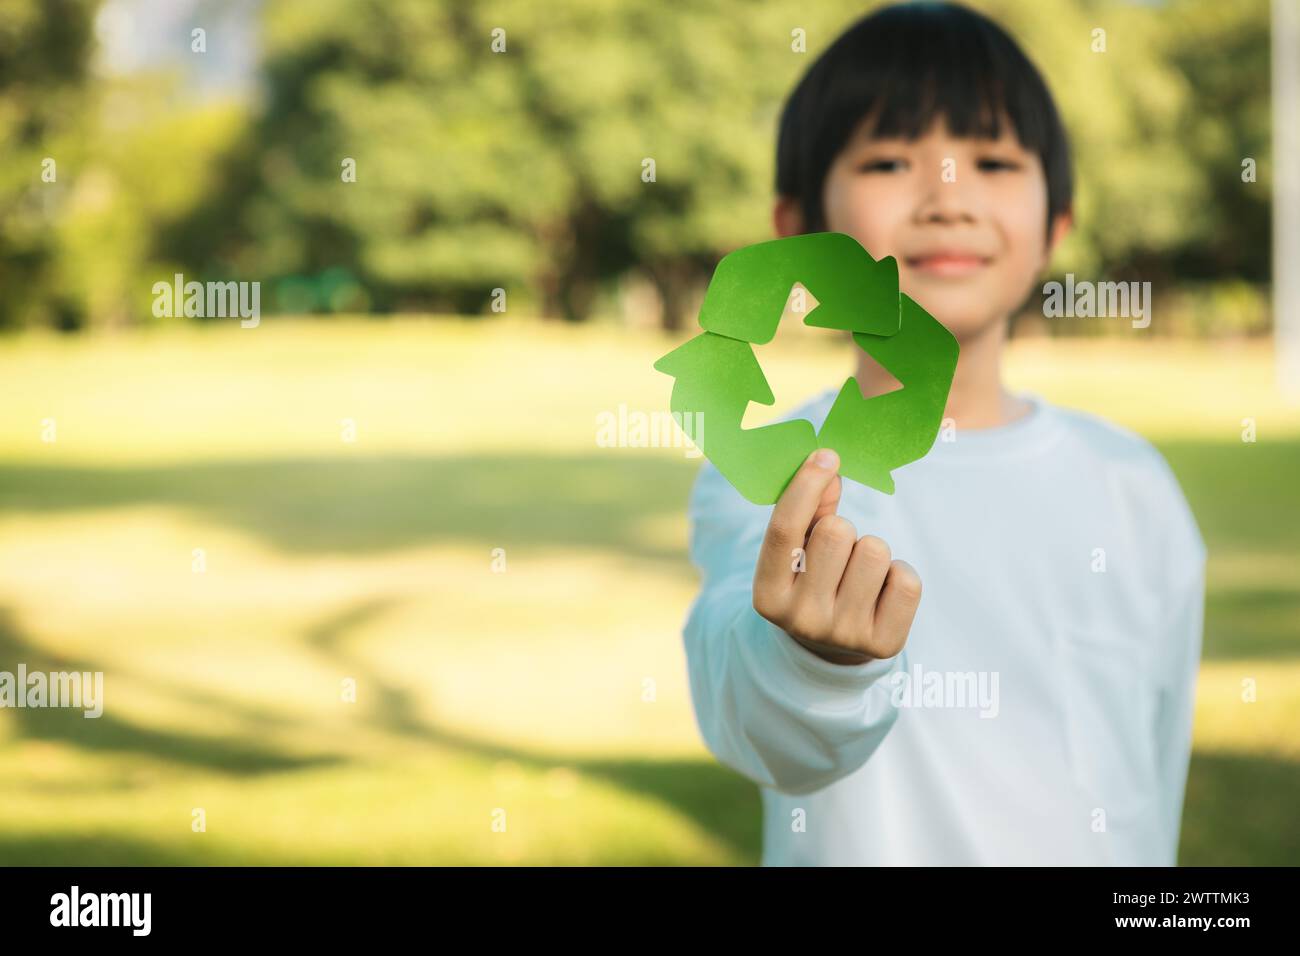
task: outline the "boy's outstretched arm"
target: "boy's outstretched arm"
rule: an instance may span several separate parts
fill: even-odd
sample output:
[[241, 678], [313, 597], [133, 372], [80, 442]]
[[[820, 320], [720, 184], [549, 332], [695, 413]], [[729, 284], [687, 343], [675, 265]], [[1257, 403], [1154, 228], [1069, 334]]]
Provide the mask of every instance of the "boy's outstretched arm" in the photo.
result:
[[841, 484], [834, 465], [820, 466], [810, 456], [771, 511], [748, 504], [709, 464], [703, 466], [691, 497], [691, 557], [704, 576], [702, 590], [689, 612], [684, 633], [694, 711], [707, 747], [722, 762], [763, 786], [789, 793], [808, 793], [834, 782], [860, 767], [880, 744], [899, 714], [891, 702], [890, 674], [907, 666], [903, 646], [920, 598], [920, 581], [909, 565], [891, 560], [884, 541], [868, 536], [858, 539], [851, 523], [835, 514]]

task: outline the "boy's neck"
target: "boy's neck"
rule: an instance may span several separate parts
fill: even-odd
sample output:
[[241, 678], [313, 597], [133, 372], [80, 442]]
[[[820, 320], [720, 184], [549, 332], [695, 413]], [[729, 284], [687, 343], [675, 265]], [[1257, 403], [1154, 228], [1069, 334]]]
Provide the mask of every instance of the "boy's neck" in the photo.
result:
[[[1030, 409], [1029, 402], [1011, 395], [1002, 384], [1001, 363], [1007, 324], [1005, 318], [966, 340], [961, 341], [959, 358], [943, 417], [952, 419], [958, 429], [981, 429], [1006, 425], [1024, 416]], [[873, 397], [887, 392], [898, 385], [897, 380], [863, 352], [859, 352], [857, 377], [863, 397]]]

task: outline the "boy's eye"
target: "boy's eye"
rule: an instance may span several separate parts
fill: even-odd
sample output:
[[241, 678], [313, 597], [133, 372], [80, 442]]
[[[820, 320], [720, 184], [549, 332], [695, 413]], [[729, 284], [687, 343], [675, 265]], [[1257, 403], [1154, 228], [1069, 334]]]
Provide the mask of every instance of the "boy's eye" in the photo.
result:
[[902, 171], [906, 166], [906, 160], [895, 158], [878, 158], [869, 160], [859, 166], [859, 172], [893, 172]]
[[982, 171], [1012, 171], [1020, 169], [1020, 165], [1017, 161], [996, 157], [984, 157], [977, 160], [977, 168]]

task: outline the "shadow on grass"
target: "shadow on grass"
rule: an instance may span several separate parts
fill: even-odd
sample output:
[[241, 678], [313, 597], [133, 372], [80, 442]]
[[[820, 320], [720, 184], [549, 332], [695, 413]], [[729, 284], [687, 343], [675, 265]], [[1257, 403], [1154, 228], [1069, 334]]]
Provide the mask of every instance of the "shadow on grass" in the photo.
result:
[[1296, 804], [1300, 789], [1300, 764], [1269, 757], [1242, 754], [1194, 753], [1189, 770], [1179, 857], [1180, 866], [1300, 866], [1300, 828], [1296, 821]]
[[1300, 576], [1278, 587], [1271, 561], [1300, 555], [1300, 441], [1262, 441], [1255, 443], [1159, 442], [1159, 446], [1174, 470], [1196, 518], [1211, 555], [1237, 552], [1258, 555], [1261, 581], [1270, 582], [1259, 587], [1221, 586], [1211, 577], [1208, 583], [1203, 658], [1209, 660], [1243, 658], [1285, 660], [1300, 656]]
[[0, 511], [37, 513], [143, 505], [168, 505], [191, 509], [203, 518], [224, 523], [285, 552], [373, 552], [434, 543], [463, 543], [487, 549], [507, 541], [517, 548], [548, 545], [593, 548], [676, 564], [683, 561], [683, 549], [647, 543], [641, 522], [648, 517], [683, 513], [698, 463], [617, 449], [593, 455], [475, 455], [440, 457], [307, 458], [290, 460], [192, 464], [154, 468], [89, 468], [0, 463]]
[[1175, 440], [1157, 442], [1177, 477], [1197, 519], [1208, 546], [1212, 549], [1300, 551], [1300, 440], [1219, 443]]
[[[1195, 753], [1191, 762], [1179, 855], [1181, 866], [1293, 866], [1300, 862], [1300, 833], [1294, 825], [1294, 794], [1300, 792], [1300, 764], [1255, 756]], [[586, 771], [618, 781], [636, 791], [673, 790], [671, 804], [705, 809], [698, 822], [743, 852], [743, 858], [756, 863], [759, 854], [758, 805], [753, 788], [735, 776], [688, 761], [664, 765], [632, 762], [588, 765]], [[0, 833], [0, 859], [5, 865], [134, 866], [234, 865], [247, 862], [215, 841], [188, 848], [91, 833], [59, 832]], [[295, 866], [303, 860], [288, 856], [281, 862]]]
[[[645, 456], [592, 454], [588, 456], [484, 455], [438, 458], [393, 456], [353, 460], [330, 458], [131, 469], [0, 466], [0, 512], [46, 512], [152, 504], [176, 505], [239, 529], [287, 552], [338, 551], [364, 552], [443, 542], [488, 548], [506, 540], [518, 547], [573, 546], [681, 565], [684, 551], [643, 541], [642, 519], [682, 513], [696, 464]], [[303, 636], [306, 646], [374, 686], [379, 706], [365, 717], [388, 734], [491, 761], [510, 760], [538, 772], [561, 766], [665, 803], [745, 859], [758, 860], [762, 808], [755, 786], [710, 760], [599, 759], [543, 754], [450, 731], [422, 720], [410, 691], [383, 676], [347, 640], [348, 634], [389, 607], [383, 600], [359, 603], [310, 627]], [[1187, 494], [1210, 548], [1263, 554], [1296, 553], [1300, 545], [1300, 442], [1238, 445], [1167, 441], [1161, 445]], [[1293, 763], [1259, 756], [1196, 755], [1193, 759], [1184, 819], [1183, 864], [1296, 862], [1300, 855], [1293, 805], [1300, 788], [1300, 769]], [[242, 739], [229, 741], [143, 728], [109, 717], [86, 721], [77, 711], [17, 711], [20, 736], [61, 740], [85, 749], [136, 751], [167, 761], [235, 773], [291, 773], [344, 757], [297, 758]], [[1290, 658], [1299, 654], [1300, 584], [1217, 591], [1212, 580], [1207, 619], [1205, 658]], [[0, 858], [16, 862], [196, 862], [165, 848], [87, 836], [0, 836]], [[19, 636], [11, 621], [0, 616], [0, 669], [21, 660], [34, 669], [58, 664]], [[202, 703], [215, 709], [240, 706], [209, 694]], [[158, 686], [159, 693], [188, 694], [186, 688]], [[261, 718], [252, 712], [243, 714], [254, 727]], [[75, 669], [97, 669], [82, 661]]]
[[[282, 754], [252, 742], [149, 729], [117, 717], [111, 711], [111, 672], [105, 675], [104, 697], [106, 702], [102, 715], [87, 719], [82, 708], [15, 708], [8, 710], [16, 724], [18, 735], [31, 740], [58, 741], [90, 751], [135, 753], [182, 765], [235, 774], [250, 775], [316, 767], [338, 762], [331, 756], [301, 756]], [[29, 674], [40, 671], [106, 671], [97, 661], [80, 659], [73, 663], [49, 654], [34, 643], [20, 636], [10, 613], [0, 607], [0, 669], [15, 673], [19, 664], [24, 664]], [[158, 691], [176, 693], [174, 688], [158, 687]]]
[[92, 833], [28, 831], [22, 834], [0, 833], [0, 866], [149, 866], [238, 865], [240, 860], [220, 856], [220, 844], [210, 841], [189, 849]]
[[488, 761], [508, 760], [536, 773], [563, 767], [625, 790], [654, 798], [695, 823], [742, 858], [756, 863], [761, 847], [761, 799], [754, 783], [712, 761], [676, 760], [595, 759], [581, 756], [543, 755], [509, 745], [454, 732], [422, 720], [411, 692], [374, 669], [363, 655], [352, 652], [345, 636], [395, 605], [393, 599], [365, 600], [310, 627], [305, 634], [307, 643], [341, 673], [354, 674], [380, 703], [369, 713], [377, 729], [421, 743], [431, 744]]
[[[309, 627], [303, 636], [308, 647], [342, 671], [356, 676], [372, 692], [367, 695], [379, 704], [362, 715], [372, 728], [410, 742], [485, 761], [485, 773], [493, 762], [506, 760], [537, 773], [562, 767], [630, 792], [656, 799], [700, 827], [742, 860], [757, 862], [761, 836], [761, 802], [754, 784], [709, 760], [604, 759], [540, 753], [447, 730], [419, 718], [416, 702], [408, 689], [386, 678], [348, 645], [347, 635], [394, 605], [390, 599], [362, 601]], [[344, 763], [352, 758], [327, 754], [303, 757], [281, 753], [253, 741], [262, 736], [255, 725], [233, 740], [148, 729], [113, 717], [109, 706], [98, 719], [85, 719], [79, 709], [14, 709], [18, 736], [35, 740], [54, 740], [94, 752], [129, 752], [170, 763], [239, 775], [288, 773]], [[80, 837], [57, 833], [43, 838], [30, 834], [0, 835], [0, 860], [7, 865], [172, 865], [190, 863], [239, 863], [239, 859], [214, 856], [206, 848], [199, 857], [166, 846], [90, 835]], [[103, 670], [92, 660], [62, 661], [19, 635], [11, 615], [0, 609], [0, 669], [15, 670], [19, 662], [34, 670]], [[170, 696], [189, 696], [186, 689], [155, 681], [151, 691]], [[214, 708], [241, 708], [209, 693], [204, 701]], [[244, 707], [242, 716], [257, 723], [258, 713]]]
[[1300, 657], [1300, 581], [1294, 589], [1211, 589], [1207, 599], [1203, 660], [1260, 660], [1279, 661]]

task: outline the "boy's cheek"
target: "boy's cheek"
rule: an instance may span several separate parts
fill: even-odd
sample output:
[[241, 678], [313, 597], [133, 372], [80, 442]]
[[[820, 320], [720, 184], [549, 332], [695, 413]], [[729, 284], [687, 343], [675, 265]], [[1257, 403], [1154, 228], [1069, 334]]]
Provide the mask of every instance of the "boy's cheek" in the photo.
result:
[[971, 280], [956, 284], [942, 284], [900, 274], [900, 290], [909, 296], [954, 333], [976, 329], [997, 317], [1000, 306], [995, 291], [987, 281]]
[[900, 262], [900, 289], [924, 308], [960, 339], [969, 337], [1002, 320], [1024, 300], [1032, 283], [1032, 276], [1028, 275], [1018, 266], [1003, 260], [991, 265], [977, 275], [959, 281], [937, 278], [910, 270]]
[[827, 216], [827, 231], [844, 233], [853, 237], [877, 259], [892, 255], [899, 259], [898, 236], [907, 222], [908, 210], [898, 190], [871, 188], [869, 180], [860, 178], [847, 184], [833, 179], [828, 181], [824, 199]]

